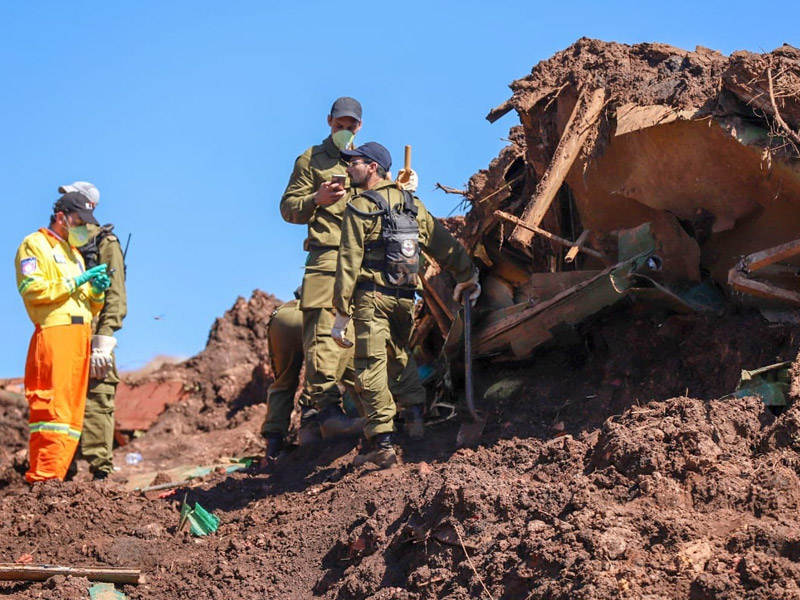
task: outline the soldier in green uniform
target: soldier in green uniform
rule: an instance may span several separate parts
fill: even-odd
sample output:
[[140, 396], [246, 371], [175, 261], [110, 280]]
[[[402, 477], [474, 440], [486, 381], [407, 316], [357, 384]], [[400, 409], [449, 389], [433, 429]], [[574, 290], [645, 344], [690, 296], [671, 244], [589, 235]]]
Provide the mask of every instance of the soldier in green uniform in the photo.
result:
[[[366, 412], [365, 434], [372, 444], [370, 452], [359, 456], [358, 463], [371, 462], [383, 468], [391, 467], [398, 461], [392, 444], [393, 422], [396, 410], [389, 388], [389, 375], [392, 371], [401, 373], [395, 382], [409, 396], [416, 396], [416, 401], [407, 400], [408, 404], [421, 407], [425, 397], [411, 353], [407, 349], [413, 324], [414, 295], [418, 284], [419, 252], [421, 248], [455, 276], [457, 283], [453, 297], [459, 302], [464, 292], [474, 304], [480, 292], [477, 270], [466, 252], [437, 219], [430, 215], [421, 201], [384, 177], [391, 167], [391, 155], [382, 145], [370, 141], [356, 149], [341, 152], [353, 185], [363, 190], [348, 203], [344, 214], [333, 296], [334, 322], [330, 336], [343, 347], [353, 344], [345, 335], [349, 321], [354, 319], [356, 388]], [[391, 210], [395, 224], [402, 222], [405, 228], [399, 235], [387, 237], [387, 213], [384, 208]], [[405, 350], [405, 365], [395, 366], [397, 352], [391, 350], [392, 343]], [[376, 204], [375, 193], [384, 206]]]
[[280, 203], [281, 216], [288, 222], [307, 225], [308, 234], [303, 247], [308, 252], [299, 305], [303, 316], [303, 350], [306, 366], [304, 386], [309, 395], [309, 406], [302, 406], [301, 427], [313, 427], [317, 421], [323, 437], [360, 433], [364, 420], [348, 418], [342, 408], [341, 394], [337, 383], [342, 377], [351, 357], [332, 340], [330, 333], [333, 324], [332, 305], [334, 275], [340, 238], [341, 218], [350, 194], [345, 165], [341, 159], [340, 152], [351, 145], [354, 137], [361, 127], [362, 109], [358, 100], [344, 96], [334, 102], [327, 119], [331, 134], [320, 144], [311, 147], [296, 159], [292, 175]]
[[[122, 250], [118, 239], [113, 233], [113, 225], [89, 225], [90, 241], [79, 249], [88, 268], [105, 263], [112, 283], [106, 291], [106, 304], [93, 321], [93, 329], [90, 374], [83, 428], [80, 440], [80, 453], [89, 463], [90, 471], [95, 479], [103, 479], [113, 472], [112, 456], [114, 433], [115, 392], [119, 379], [113, 352], [117, 342], [114, 334], [120, 329], [127, 312], [127, 299], [125, 285], [125, 268]], [[75, 182], [58, 189], [63, 193], [76, 191], [84, 195], [96, 207], [99, 200], [99, 190], [89, 182]]]
[[[294, 408], [294, 398], [299, 384], [303, 361], [302, 313], [299, 308], [297, 298], [279, 306], [273, 313], [268, 324], [267, 336], [271, 363], [274, 379], [268, 390], [267, 405], [267, 412], [261, 431], [267, 442], [266, 459], [276, 459], [283, 447], [284, 438], [289, 429], [291, 414]], [[299, 401], [300, 407], [308, 407], [310, 396], [305, 386]]]

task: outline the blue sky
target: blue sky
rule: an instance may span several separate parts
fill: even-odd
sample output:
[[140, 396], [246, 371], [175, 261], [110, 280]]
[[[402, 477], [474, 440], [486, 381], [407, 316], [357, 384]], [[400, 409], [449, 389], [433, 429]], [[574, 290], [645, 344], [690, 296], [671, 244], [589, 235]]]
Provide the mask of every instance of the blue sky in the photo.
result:
[[191, 356], [204, 348], [210, 325], [241, 296], [249, 297], [256, 287], [287, 300], [302, 278], [304, 227], [283, 222], [277, 207], [296, 156], [328, 135], [325, 119], [333, 99], [344, 94], [358, 98], [364, 106], [364, 126], [356, 141], [380, 141], [401, 161], [403, 144], [413, 145], [413, 165], [421, 180], [419, 195], [438, 217], [457, 211], [458, 198], [433, 190], [436, 181], [459, 188], [495, 157], [516, 117], [513, 113], [491, 126], [483, 117], [511, 95], [506, 85], [583, 35], [627, 44], [656, 40], [692, 50], [698, 44], [729, 53], [738, 49], [768, 51], [786, 42], [797, 46], [798, 1], [780, 2], [528, 2], [280, 3], [264, 1], [54, 2], [2, 2], [0, 17], [5, 26], [0, 48], [2, 80], [0, 170], [7, 192], [0, 256], [7, 257], [0, 300], [5, 336], [0, 351], [0, 377], [21, 376], [32, 327], [16, 291], [12, 259], [23, 237], [46, 223], [60, 184], [88, 179], [100, 188], [99, 221], [113, 222], [122, 240], [132, 233], [128, 259], [129, 315], [119, 336], [118, 365], [138, 369], [156, 355]]

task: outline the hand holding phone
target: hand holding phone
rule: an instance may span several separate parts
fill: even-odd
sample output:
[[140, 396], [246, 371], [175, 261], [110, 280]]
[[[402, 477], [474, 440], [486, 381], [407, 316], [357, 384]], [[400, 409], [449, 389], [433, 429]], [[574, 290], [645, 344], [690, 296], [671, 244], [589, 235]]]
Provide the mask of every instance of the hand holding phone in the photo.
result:
[[346, 179], [346, 175], [332, 175], [331, 179], [331, 183], [335, 185], [339, 185], [343, 187], [345, 186]]

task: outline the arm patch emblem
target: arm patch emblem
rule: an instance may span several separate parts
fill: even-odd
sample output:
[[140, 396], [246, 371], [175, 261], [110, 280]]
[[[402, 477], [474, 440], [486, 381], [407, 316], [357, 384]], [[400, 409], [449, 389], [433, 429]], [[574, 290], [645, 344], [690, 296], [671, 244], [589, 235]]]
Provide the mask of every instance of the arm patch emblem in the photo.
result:
[[21, 273], [26, 276], [31, 274], [37, 270], [37, 261], [36, 257], [31, 257], [21, 260], [20, 265]]

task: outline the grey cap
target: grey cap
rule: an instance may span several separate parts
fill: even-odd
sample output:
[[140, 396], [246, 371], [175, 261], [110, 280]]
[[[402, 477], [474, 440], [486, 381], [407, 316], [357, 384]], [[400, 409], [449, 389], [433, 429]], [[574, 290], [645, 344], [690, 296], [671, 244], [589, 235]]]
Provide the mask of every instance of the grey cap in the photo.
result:
[[76, 181], [72, 183], [58, 187], [59, 193], [64, 194], [72, 192], [76, 192], [81, 194], [84, 196], [95, 206], [99, 203], [100, 195], [99, 190], [91, 183], [83, 181]]
[[330, 114], [331, 118], [346, 117], [351, 117], [360, 122], [362, 119], [362, 107], [359, 101], [350, 97], [340, 97], [333, 103]]

